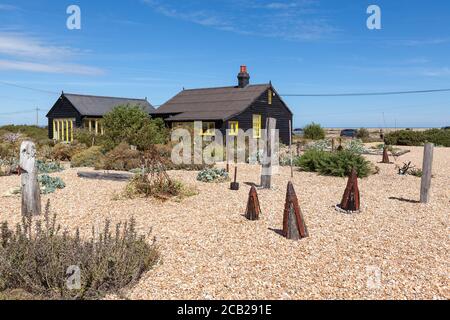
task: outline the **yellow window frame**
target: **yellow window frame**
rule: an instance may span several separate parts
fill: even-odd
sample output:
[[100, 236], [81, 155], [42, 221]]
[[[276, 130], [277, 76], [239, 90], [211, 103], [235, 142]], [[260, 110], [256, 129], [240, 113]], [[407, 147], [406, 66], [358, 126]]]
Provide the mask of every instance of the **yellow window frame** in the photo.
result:
[[57, 119], [53, 119], [53, 139], [58, 141], [71, 142], [73, 141], [73, 137], [74, 123], [75, 119], [71, 119], [63, 118], [65, 119], [55, 118]]
[[272, 105], [273, 99], [273, 92], [270, 88], [268, 91], [268, 104], [271, 105]]
[[262, 138], [261, 137], [262, 121], [262, 116], [258, 114], [254, 114], [253, 117], [253, 138], [258, 139]]
[[239, 122], [237, 121], [229, 121], [229, 135], [232, 136], [237, 136], [239, 131]]
[[215, 136], [215, 122], [202, 122], [202, 131], [203, 131], [202, 135], [205, 136]]

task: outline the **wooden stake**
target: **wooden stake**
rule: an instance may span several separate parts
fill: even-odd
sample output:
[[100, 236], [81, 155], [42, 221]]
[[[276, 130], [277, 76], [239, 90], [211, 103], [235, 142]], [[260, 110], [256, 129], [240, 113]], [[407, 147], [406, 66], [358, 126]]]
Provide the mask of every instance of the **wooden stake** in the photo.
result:
[[261, 212], [259, 201], [256, 189], [253, 185], [250, 190], [249, 195], [247, 206], [246, 215], [245, 215], [248, 220], [254, 221], [259, 220], [259, 216]]
[[292, 142], [292, 122], [293, 121], [289, 120], [289, 133], [290, 131], [289, 140], [289, 145], [290, 159], [291, 177], [292, 178], [294, 177], [293, 164], [293, 159]]
[[349, 177], [347, 185], [340, 206], [339, 204], [339, 209], [348, 212], [356, 212], [360, 211], [360, 194], [358, 186], [358, 179], [356, 170], [352, 168], [352, 171]]
[[272, 118], [268, 118], [266, 122], [266, 140], [264, 145], [265, 149], [264, 152], [265, 158], [263, 162], [262, 168], [261, 181], [261, 187], [265, 189], [271, 189], [271, 179], [273, 171], [272, 168], [272, 149], [275, 144], [274, 137], [273, 133], [276, 128], [276, 123], [277, 123], [276, 119]]
[[21, 143], [20, 152], [20, 163], [22, 198], [21, 211], [23, 216], [40, 215], [41, 213], [41, 200], [39, 183], [37, 177], [38, 173], [36, 165], [36, 151], [35, 144], [30, 141], [25, 141]]
[[294, 240], [299, 240], [303, 238], [308, 237], [308, 233], [301, 210], [298, 201], [292, 182], [289, 182], [287, 189], [286, 200], [283, 218], [283, 234], [287, 239]]
[[421, 184], [420, 201], [422, 203], [428, 203], [430, 200], [430, 194], [432, 175], [433, 154], [434, 150], [434, 144], [428, 142], [425, 146], [424, 151], [423, 168], [423, 172]]
[[389, 160], [388, 150], [387, 146], [384, 146], [383, 151], [383, 156], [382, 163], [385, 164], [390, 164], [390, 158]]

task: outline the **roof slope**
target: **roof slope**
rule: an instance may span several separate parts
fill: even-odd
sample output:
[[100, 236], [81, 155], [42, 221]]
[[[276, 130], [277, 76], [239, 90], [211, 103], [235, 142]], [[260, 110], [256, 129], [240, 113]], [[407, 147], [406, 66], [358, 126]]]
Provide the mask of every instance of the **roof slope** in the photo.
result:
[[198, 89], [184, 90], [157, 109], [153, 114], [175, 114], [166, 120], [173, 121], [206, 120], [225, 120], [244, 111], [247, 108], [265, 91], [271, 87], [270, 83], [260, 85], [249, 85], [244, 88], [232, 87]]
[[145, 99], [135, 99], [123, 98], [111, 97], [95, 96], [87, 95], [69, 94], [65, 93], [63, 94], [81, 114], [81, 115], [86, 116], [102, 116], [111, 111], [115, 107], [122, 105], [128, 105], [132, 106], [137, 105], [143, 107], [145, 111], [149, 113], [154, 112], [155, 108]]

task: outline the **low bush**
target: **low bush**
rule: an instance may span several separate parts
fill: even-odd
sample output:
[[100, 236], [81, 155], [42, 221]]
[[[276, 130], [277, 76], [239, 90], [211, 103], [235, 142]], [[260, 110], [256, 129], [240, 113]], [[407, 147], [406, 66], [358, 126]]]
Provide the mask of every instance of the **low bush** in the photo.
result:
[[165, 201], [170, 199], [181, 200], [186, 197], [192, 196], [198, 194], [195, 190], [188, 187], [178, 181], [170, 179], [160, 172], [159, 173], [147, 174], [136, 174], [133, 178], [127, 185], [125, 189], [124, 196], [131, 199], [138, 197], [151, 197]]
[[109, 170], [126, 171], [132, 170], [140, 167], [140, 159], [141, 155], [139, 151], [131, 149], [127, 143], [121, 143], [103, 157], [102, 156], [96, 166], [97, 169]]
[[210, 183], [211, 182], [215, 182], [219, 183], [221, 182], [228, 181], [229, 180], [229, 176], [226, 170], [224, 169], [212, 168], [210, 169], [206, 169], [199, 172], [197, 178], [198, 181]]
[[101, 151], [101, 147], [95, 146], [76, 154], [72, 157], [71, 163], [71, 167], [75, 168], [80, 167], [95, 167], [102, 161], [104, 156], [102, 152]]
[[450, 130], [438, 129], [433, 129], [420, 132], [421, 131], [403, 130], [393, 132], [386, 135], [386, 143], [391, 145], [412, 146], [421, 146], [428, 142], [433, 143], [438, 146], [450, 147]]
[[52, 150], [52, 156], [51, 154], [52, 159], [62, 161], [71, 161], [73, 156], [87, 149], [86, 145], [80, 143], [74, 142], [70, 144], [63, 143], [59, 143], [54, 146]]
[[346, 150], [332, 153], [323, 151], [309, 150], [302, 156], [296, 160], [295, 164], [305, 171], [312, 172], [317, 172], [322, 175], [325, 175], [343, 177], [348, 176], [351, 172], [352, 168], [355, 168], [360, 178], [366, 177], [375, 172], [372, 164], [362, 156], [353, 152]]
[[62, 179], [58, 177], [52, 177], [46, 174], [42, 175], [41, 174], [38, 178], [41, 188], [41, 193], [44, 194], [48, 194], [53, 193], [58, 189], [64, 189], [66, 186]]
[[364, 142], [369, 140], [370, 138], [370, 134], [369, 130], [365, 129], [366, 128], [362, 128], [358, 130], [357, 135], [356, 137]]
[[313, 122], [305, 127], [304, 130], [304, 138], [309, 139], [316, 140], [320, 140], [325, 139], [326, 133], [325, 135], [325, 130], [322, 128], [320, 124], [317, 124]]
[[[0, 293], [21, 290], [34, 296], [49, 299], [99, 299], [110, 293], [120, 293], [121, 289], [136, 283], [146, 271], [156, 264], [159, 258], [159, 254], [155, 243], [148, 243], [145, 237], [137, 234], [135, 219], [123, 224], [118, 224], [112, 233], [110, 229], [110, 222], [106, 221], [103, 231], [97, 235], [93, 233], [89, 240], [81, 239], [79, 230], [73, 235], [66, 232], [61, 232], [61, 227], [56, 222], [56, 216], [49, 217], [49, 205], [47, 204], [43, 221], [33, 221], [31, 217], [26, 218], [15, 230], [10, 229], [6, 222], [2, 223], [0, 229]], [[80, 270], [80, 283], [74, 283], [70, 281], [76, 275], [75, 270]]]
[[29, 138], [35, 142], [37, 143], [38, 142], [48, 140], [48, 131], [46, 128], [42, 127], [35, 126], [29, 125], [8, 125], [0, 127], [0, 131], [2, 131], [16, 134], [20, 134]]
[[344, 150], [347, 150], [354, 153], [361, 154], [367, 151], [362, 140], [356, 139], [351, 141], [345, 145]]

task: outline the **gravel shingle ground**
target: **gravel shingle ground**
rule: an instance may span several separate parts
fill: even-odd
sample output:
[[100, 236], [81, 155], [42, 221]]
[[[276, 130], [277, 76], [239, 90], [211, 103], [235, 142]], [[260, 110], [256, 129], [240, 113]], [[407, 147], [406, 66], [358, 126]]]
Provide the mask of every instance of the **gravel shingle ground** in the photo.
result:
[[[280, 174], [274, 177], [274, 191], [259, 191], [262, 212], [261, 221], [249, 222], [244, 217], [249, 187], [245, 182], [259, 183], [259, 167], [246, 165], [239, 167], [240, 192], [231, 192], [228, 184], [206, 184], [195, 181], [196, 172], [170, 172], [173, 176], [199, 189], [199, 195], [186, 199], [179, 203], [170, 201], [164, 203], [149, 199], [125, 200], [113, 201], [114, 194], [122, 190], [125, 183], [83, 180], [76, 177], [76, 170], [70, 169], [58, 174], [68, 186], [64, 189], [42, 199], [51, 199], [51, 205], [63, 227], [70, 229], [80, 226], [85, 234], [89, 234], [91, 225], [101, 226], [106, 218], [118, 223], [134, 215], [140, 232], [148, 232], [151, 227], [161, 248], [162, 261], [125, 295], [132, 299], [415, 299], [450, 299], [449, 276], [450, 149], [435, 148], [432, 200], [428, 205], [419, 204], [420, 179], [412, 176], [398, 176], [394, 165], [377, 164], [381, 170], [379, 174], [360, 181], [363, 212], [356, 215], [346, 215], [335, 211], [333, 206], [340, 202], [346, 183], [345, 179], [319, 176], [311, 173], [296, 172], [293, 180], [310, 234], [309, 238], [296, 242], [289, 241], [280, 236], [286, 187], [291, 175], [289, 168], [281, 168]], [[0, 198], [0, 219], [15, 223], [20, 221], [20, 198]], [[409, 160], [421, 167], [423, 148], [409, 148], [413, 151], [397, 159], [397, 165]], [[20, 177], [0, 177], [0, 195], [19, 184]], [[367, 156], [373, 162], [380, 161], [379, 157]]]

